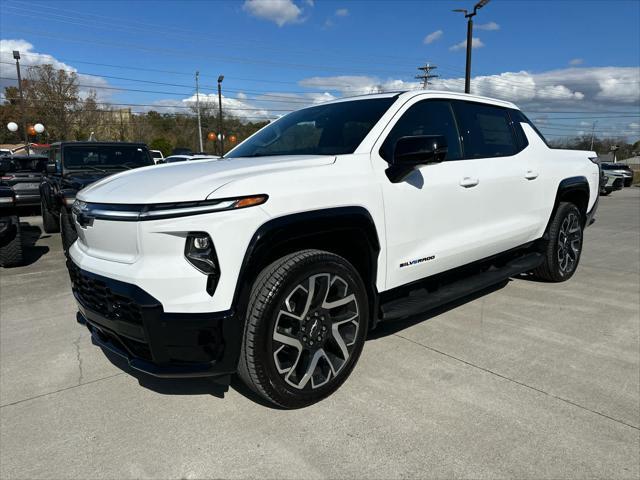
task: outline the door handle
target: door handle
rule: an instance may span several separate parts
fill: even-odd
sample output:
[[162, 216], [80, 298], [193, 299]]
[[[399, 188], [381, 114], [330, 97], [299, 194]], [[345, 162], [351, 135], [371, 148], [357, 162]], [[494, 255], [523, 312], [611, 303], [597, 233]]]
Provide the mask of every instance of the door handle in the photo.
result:
[[537, 178], [539, 174], [536, 172], [532, 170], [528, 170], [525, 175], [525, 178], [528, 180], [533, 180]]
[[479, 179], [475, 178], [468, 177], [464, 177], [460, 182], [460, 186], [461, 186], [465, 188], [470, 188], [475, 186], [479, 184]]

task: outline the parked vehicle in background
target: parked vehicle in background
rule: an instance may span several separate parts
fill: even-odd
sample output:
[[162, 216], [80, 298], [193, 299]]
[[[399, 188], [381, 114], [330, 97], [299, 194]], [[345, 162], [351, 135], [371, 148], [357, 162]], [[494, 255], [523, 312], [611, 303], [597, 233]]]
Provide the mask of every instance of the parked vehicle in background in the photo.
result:
[[90, 328], [94, 342], [125, 357], [133, 368], [158, 376], [227, 376], [237, 372], [246, 385], [267, 402], [286, 408], [305, 407], [330, 395], [348, 378], [359, 357], [369, 330], [384, 322], [412, 316], [468, 295], [527, 271], [549, 283], [571, 279], [580, 261], [584, 228], [593, 221], [598, 201], [599, 171], [592, 152], [551, 149], [515, 104], [452, 92], [414, 91], [342, 99], [293, 112], [269, 124], [229, 152], [223, 161], [188, 162], [114, 176], [80, 191], [73, 209], [79, 237], [69, 250], [69, 270], [82, 321]]
[[8, 149], [0, 149], [0, 157], [7, 156], [9, 156], [13, 154], [12, 150]]
[[627, 165], [619, 163], [600, 163], [601, 167], [604, 172], [608, 175], [612, 174], [623, 177], [623, 183], [624, 187], [628, 187], [632, 185], [634, 173], [632, 169]]
[[0, 183], [0, 266], [5, 267], [14, 267], [23, 264], [23, 247], [21, 230], [19, 217], [15, 205], [15, 194], [12, 188]]
[[46, 233], [61, 232], [63, 247], [66, 251], [75, 240], [77, 236], [71, 217], [71, 207], [78, 191], [96, 181], [115, 173], [155, 164], [146, 145], [142, 143], [104, 142], [59, 142], [51, 145], [45, 174], [40, 185], [42, 222]]
[[621, 190], [623, 188], [625, 179], [624, 176], [611, 172], [606, 173], [607, 181], [604, 187], [604, 196], [608, 195], [615, 191]]
[[216, 160], [220, 158], [215, 156], [207, 155], [171, 155], [173, 156], [166, 157], [162, 163], [172, 163], [188, 161], [201, 160]]
[[164, 157], [163, 153], [159, 150], [150, 150], [150, 153], [155, 163], [164, 163], [161, 161], [165, 158]]
[[16, 206], [40, 206], [40, 185], [43, 174], [46, 168], [48, 157], [44, 155], [15, 155], [8, 157], [0, 157], [0, 180], [6, 185], [12, 188], [15, 193], [15, 200]]

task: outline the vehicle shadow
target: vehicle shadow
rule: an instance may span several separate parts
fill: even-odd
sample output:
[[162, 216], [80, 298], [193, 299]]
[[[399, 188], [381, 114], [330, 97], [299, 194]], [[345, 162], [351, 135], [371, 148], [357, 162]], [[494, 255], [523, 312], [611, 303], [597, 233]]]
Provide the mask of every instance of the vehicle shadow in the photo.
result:
[[[218, 379], [214, 378], [181, 378], [175, 379], [154, 377], [131, 368], [123, 358], [108, 350], [103, 349], [104, 354], [113, 365], [136, 379], [139, 385], [162, 395], [210, 395], [223, 400], [230, 387], [235, 391], [251, 401], [270, 409], [280, 410], [281, 408], [268, 403], [249, 388], [244, 385], [237, 375]], [[374, 341], [399, 332], [407, 328], [431, 319], [467, 303], [504, 288], [511, 280], [507, 280], [443, 306], [425, 313], [397, 321], [381, 322], [375, 330], [368, 335], [367, 341]]]
[[211, 395], [222, 399], [228, 390], [227, 382], [217, 382], [213, 379], [207, 377], [201, 378], [184, 378], [176, 379], [155, 377], [138, 371], [130, 367], [126, 360], [110, 351], [101, 349], [109, 361], [118, 368], [136, 379], [141, 386], [160, 394], [167, 395]]
[[36, 245], [37, 241], [41, 238], [42, 230], [37, 226], [31, 225], [25, 222], [20, 222], [23, 246], [23, 262], [21, 266], [25, 266], [33, 264], [50, 251], [49, 247]]
[[466, 296], [444, 305], [417, 315], [398, 320], [380, 322], [376, 329], [368, 334], [367, 341], [374, 341], [397, 333], [418, 324], [429, 320], [477, 299], [485, 296], [504, 288], [511, 280], [509, 279], [479, 291], [473, 294]]

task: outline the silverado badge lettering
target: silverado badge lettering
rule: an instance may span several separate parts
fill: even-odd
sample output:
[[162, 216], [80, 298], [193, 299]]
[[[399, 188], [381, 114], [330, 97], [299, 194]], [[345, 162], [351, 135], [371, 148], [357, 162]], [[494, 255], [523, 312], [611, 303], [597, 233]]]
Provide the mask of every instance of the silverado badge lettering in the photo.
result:
[[403, 262], [399, 264], [400, 268], [404, 268], [405, 267], [414, 265], [428, 261], [435, 259], [435, 255], [430, 256]]

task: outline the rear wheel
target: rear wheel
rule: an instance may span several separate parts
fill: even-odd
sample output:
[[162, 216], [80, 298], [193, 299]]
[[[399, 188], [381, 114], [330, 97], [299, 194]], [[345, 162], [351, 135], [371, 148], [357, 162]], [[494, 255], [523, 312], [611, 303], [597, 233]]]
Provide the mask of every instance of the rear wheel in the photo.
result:
[[15, 236], [9, 241], [0, 246], [0, 265], [4, 267], [15, 267], [21, 265], [23, 262], [23, 248], [21, 230], [19, 223], [16, 223]]
[[41, 201], [41, 211], [43, 224], [43, 228], [46, 233], [57, 233], [60, 231], [60, 227], [59, 222], [55, 215], [50, 212], [43, 201]]
[[565, 281], [572, 277], [575, 272], [579, 262], [582, 248], [583, 236], [583, 222], [581, 213], [573, 203], [561, 202], [556, 211], [548, 232], [548, 237], [543, 247], [545, 259], [542, 265], [533, 271], [534, 275], [543, 280], [553, 282], [560, 282]]
[[344, 383], [357, 362], [365, 341], [369, 314], [366, 291], [358, 272], [343, 258], [330, 253], [316, 250], [305, 250], [281, 258], [264, 269], [254, 283], [249, 302], [239, 370], [239, 375], [246, 385], [268, 402], [284, 408], [301, 408], [312, 404], [328, 396]]
[[66, 253], [77, 238], [77, 233], [71, 219], [71, 217], [66, 210], [62, 210], [60, 214], [60, 229], [63, 248]]

